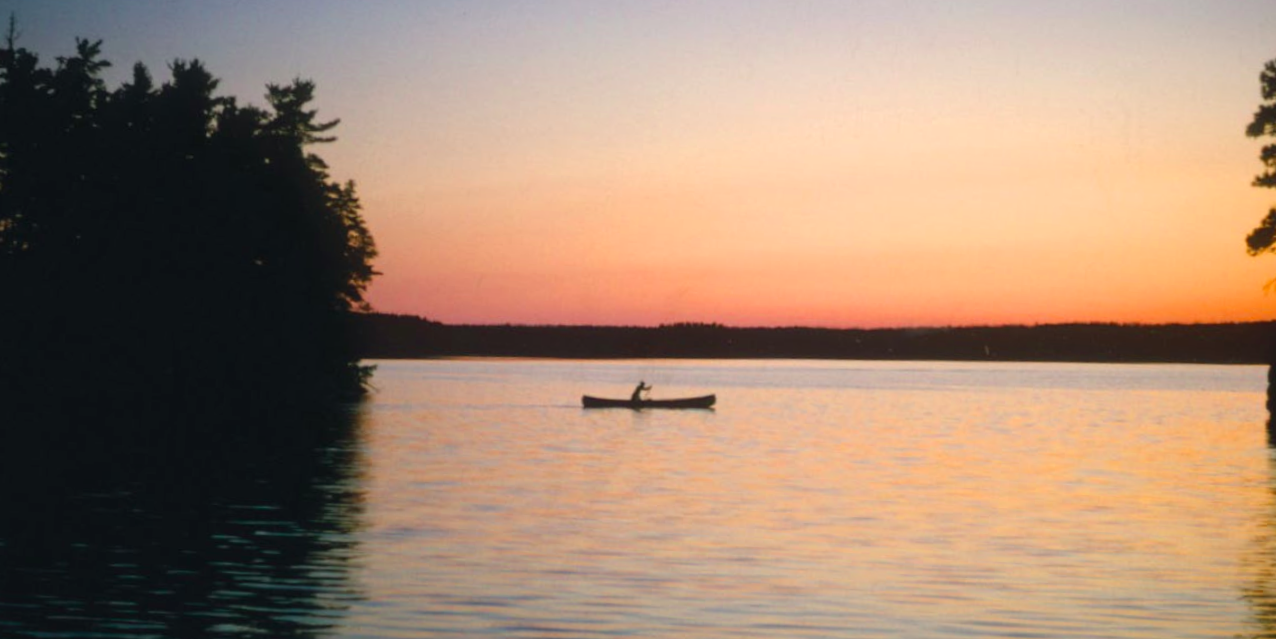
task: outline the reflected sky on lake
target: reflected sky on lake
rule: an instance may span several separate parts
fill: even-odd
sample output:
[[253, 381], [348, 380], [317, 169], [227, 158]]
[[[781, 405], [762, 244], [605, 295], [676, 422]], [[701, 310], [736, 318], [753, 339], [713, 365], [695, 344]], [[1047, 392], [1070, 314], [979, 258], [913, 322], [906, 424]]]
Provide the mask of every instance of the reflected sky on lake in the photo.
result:
[[[369, 522], [370, 597], [384, 604], [359, 621], [404, 636], [592, 636], [630, 632], [643, 636], [1044, 636], [1097, 637], [1230, 636], [1255, 630], [1257, 613], [1240, 595], [1251, 579], [1238, 577], [1256, 531], [1269, 516], [1261, 368], [1245, 367], [803, 362], [471, 362], [385, 363], [369, 436]], [[653, 397], [719, 393], [714, 411], [584, 411], [578, 395], [624, 396], [639, 378], [654, 384]]]
[[[441, 360], [380, 363], [373, 400], [358, 409], [238, 417], [241, 429], [203, 419], [195, 438], [29, 435], [6, 446], [0, 522], [0, 636], [203, 637], [707, 637], [1276, 637], [1276, 472], [1265, 429], [1264, 372], [1260, 367], [807, 362]], [[653, 398], [718, 393], [714, 411], [583, 410], [579, 395], [625, 396], [641, 378], [654, 386]]]

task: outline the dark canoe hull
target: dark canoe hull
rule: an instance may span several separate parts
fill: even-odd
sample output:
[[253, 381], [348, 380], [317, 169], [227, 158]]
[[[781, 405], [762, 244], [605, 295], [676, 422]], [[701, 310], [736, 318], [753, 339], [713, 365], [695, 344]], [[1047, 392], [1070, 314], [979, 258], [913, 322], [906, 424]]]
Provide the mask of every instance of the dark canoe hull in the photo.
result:
[[584, 408], [618, 408], [641, 409], [659, 408], [664, 409], [704, 409], [711, 408], [716, 400], [716, 395], [711, 395], [689, 398], [661, 400], [645, 400], [636, 402], [628, 399], [611, 399], [599, 398], [586, 395], [582, 399]]

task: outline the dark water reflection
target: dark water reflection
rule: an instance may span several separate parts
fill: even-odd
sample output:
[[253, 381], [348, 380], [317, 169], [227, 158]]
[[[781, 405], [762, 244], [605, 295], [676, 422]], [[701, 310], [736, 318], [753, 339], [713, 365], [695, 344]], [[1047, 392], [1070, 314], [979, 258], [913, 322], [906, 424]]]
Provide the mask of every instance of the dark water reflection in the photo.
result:
[[1276, 432], [1272, 431], [1276, 424], [1276, 418], [1268, 422], [1270, 476], [1266, 489], [1268, 500], [1265, 515], [1257, 526], [1257, 534], [1253, 542], [1251, 553], [1246, 557], [1245, 566], [1252, 580], [1243, 590], [1243, 597], [1250, 606], [1256, 632], [1245, 636], [1255, 639], [1276, 639]]
[[65, 637], [145, 637], [316, 636], [339, 623], [347, 608], [362, 598], [351, 574], [356, 555], [354, 536], [361, 519], [360, 475], [364, 464], [360, 446], [360, 413], [350, 408], [299, 411], [263, 410], [213, 417], [180, 416], [141, 425], [136, 417], [26, 417], [5, 423], [0, 463], [0, 636]]

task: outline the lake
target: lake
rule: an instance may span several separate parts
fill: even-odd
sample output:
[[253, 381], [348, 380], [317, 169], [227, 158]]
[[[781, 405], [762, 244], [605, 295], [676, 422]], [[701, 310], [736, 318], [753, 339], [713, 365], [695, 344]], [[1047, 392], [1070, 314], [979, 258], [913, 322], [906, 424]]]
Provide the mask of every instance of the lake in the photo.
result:
[[[118, 442], [108, 429], [92, 437], [8, 446], [0, 503], [0, 636], [31, 637], [722, 637], [1276, 637], [1276, 461], [1266, 435], [1265, 368], [1250, 366], [774, 361], [588, 361], [463, 359], [379, 362], [372, 400], [351, 409], [239, 415], [236, 435], [165, 447], [154, 441]], [[583, 410], [580, 395], [626, 397], [641, 379], [657, 398], [717, 393], [715, 410], [667, 411]]]

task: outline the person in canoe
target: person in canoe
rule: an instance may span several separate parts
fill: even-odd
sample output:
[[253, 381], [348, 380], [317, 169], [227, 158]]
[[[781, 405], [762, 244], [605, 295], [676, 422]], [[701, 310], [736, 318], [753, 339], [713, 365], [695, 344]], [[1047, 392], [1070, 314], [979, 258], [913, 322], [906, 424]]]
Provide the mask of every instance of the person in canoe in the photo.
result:
[[632, 402], [638, 402], [643, 401], [642, 393], [645, 391], [650, 391], [652, 387], [645, 384], [645, 381], [641, 381], [633, 392], [630, 398]]

